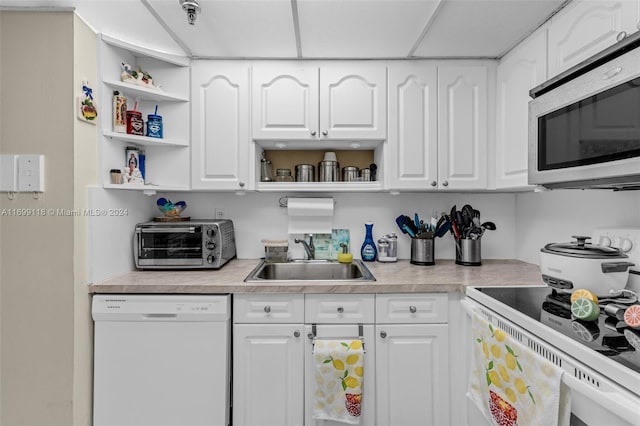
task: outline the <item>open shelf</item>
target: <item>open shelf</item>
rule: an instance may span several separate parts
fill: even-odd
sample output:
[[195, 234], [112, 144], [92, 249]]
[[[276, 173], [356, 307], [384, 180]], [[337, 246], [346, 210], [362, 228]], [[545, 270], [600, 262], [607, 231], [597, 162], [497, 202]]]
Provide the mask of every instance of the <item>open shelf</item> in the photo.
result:
[[148, 88], [120, 81], [110, 79], [105, 79], [103, 82], [114, 89], [118, 89], [128, 94], [130, 97], [153, 101], [184, 102], [190, 101], [187, 97], [176, 94], [165, 92], [161, 89]]
[[188, 142], [185, 140], [158, 138], [154, 138], [143, 136], [134, 135], [109, 131], [104, 131], [103, 133], [105, 137], [139, 145], [144, 146], [163, 147], [161, 146], [170, 147], [189, 147]]

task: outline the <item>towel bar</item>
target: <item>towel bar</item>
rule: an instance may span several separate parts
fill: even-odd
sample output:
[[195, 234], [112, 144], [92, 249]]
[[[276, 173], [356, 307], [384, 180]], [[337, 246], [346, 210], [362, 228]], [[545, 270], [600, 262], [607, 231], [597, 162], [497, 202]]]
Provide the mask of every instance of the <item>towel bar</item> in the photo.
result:
[[[345, 337], [347, 336], [330, 337], [326, 336], [321, 338], [323, 340], [339, 340], [358, 339], [362, 341], [362, 348], [364, 353], [366, 353], [365, 345], [364, 340], [364, 329], [363, 324], [358, 324], [358, 337]], [[312, 323], [311, 327], [312, 331], [307, 334], [308, 339], [311, 340], [312, 345], [315, 345], [316, 340], [318, 340], [317, 335], [317, 325]]]

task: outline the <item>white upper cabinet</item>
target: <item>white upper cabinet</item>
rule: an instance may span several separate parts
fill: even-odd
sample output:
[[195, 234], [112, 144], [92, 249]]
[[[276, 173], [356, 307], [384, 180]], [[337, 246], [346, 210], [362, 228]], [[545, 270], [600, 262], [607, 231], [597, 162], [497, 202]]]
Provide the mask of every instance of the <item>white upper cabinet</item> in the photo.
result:
[[252, 100], [253, 140], [382, 140], [386, 138], [386, 69], [382, 63], [370, 64], [355, 62], [326, 63], [319, 67], [315, 64], [305, 63], [255, 63], [253, 67]]
[[242, 62], [193, 61], [192, 71], [192, 189], [232, 190], [252, 190], [254, 185], [251, 175], [253, 169], [252, 162], [253, 158], [249, 132], [249, 64]]
[[488, 73], [487, 66], [482, 64], [466, 65], [446, 65], [438, 67], [438, 187], [446, 189], [487, 189], [487, 164], [488, 88]]
[[252, 69], [252, 95], [253, 139], [277, 139], [316, 140], [318, 135], [319, 97], [318, 88], [319, 74], [319, 69], [315, 67], [303, 66], [288, 62], [287, 65], [281, 64], [266, 63], [254, 65]]
[[529, 90], [546, 81], [546, 27], [542, 27], [503, 58], [497, 68], [496, 133], [495, 159], [496, 163], [496, 188], [501, 189], [507, 188], [526, 187], [528, 176], [528, 106], [530, 99]]
[[618, 38], [635, 32], [639, 21], [638, 10], [638, 2], [629, 0], [611, 1], [580, 0], [571, 2], [568, 6], [552, 18], [549, 28], [549, 77], [555, 76], [615, 43]]
[[425, 189], [437, 187], [438, 148], [437, 139], [437, 74], [436, 67], [422, 62], [402, 62], [388, 64], [388, 77], [389, 99], [388, 105], [389, 125], [387, 156], [388, 189], [394, 190], [407, 189]]

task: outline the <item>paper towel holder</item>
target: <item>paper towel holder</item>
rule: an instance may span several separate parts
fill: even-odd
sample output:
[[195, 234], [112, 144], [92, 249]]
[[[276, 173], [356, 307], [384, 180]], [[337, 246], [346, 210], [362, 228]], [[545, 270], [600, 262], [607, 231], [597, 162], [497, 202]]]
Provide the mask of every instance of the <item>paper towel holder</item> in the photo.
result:
[[[289, 197], [285, 195], [285, 196], [280, 197], [278, 201], [279, 203], [279, 207], [286, 208], [288, 207], [288, 201]], [[334, 201], [334, 206], [335, 204], [335, 199]]]

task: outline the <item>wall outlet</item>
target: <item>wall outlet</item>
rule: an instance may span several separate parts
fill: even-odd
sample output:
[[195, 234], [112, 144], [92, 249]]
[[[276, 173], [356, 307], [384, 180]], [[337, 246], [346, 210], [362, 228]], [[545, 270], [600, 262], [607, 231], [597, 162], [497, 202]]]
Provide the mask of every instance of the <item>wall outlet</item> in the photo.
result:
[[214, 213], [215, 211], [215, 219], [224, 219], [226, 215], [225, 213], [225, 209], [221, 208], [215, 208]]
[[17, 191], [17, 155], [0, 155], [0, 191], [5, 192], [13, 192]]
[[18, 155], [18, 177], [17, 186], [19, 192], [44, 192], [44, 155]]

